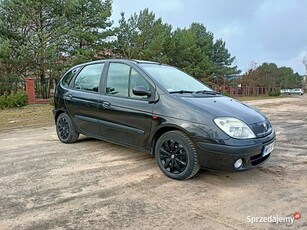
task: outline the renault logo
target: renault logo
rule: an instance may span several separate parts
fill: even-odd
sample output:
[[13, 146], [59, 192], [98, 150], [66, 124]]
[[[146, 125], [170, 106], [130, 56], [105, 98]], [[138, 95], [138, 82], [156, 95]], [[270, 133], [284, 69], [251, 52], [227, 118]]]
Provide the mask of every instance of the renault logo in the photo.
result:
[[264, 123], [266, 122], [262, 123], [263, 126], [264, 128], [266, 132], [268, 128], [266, 123]]

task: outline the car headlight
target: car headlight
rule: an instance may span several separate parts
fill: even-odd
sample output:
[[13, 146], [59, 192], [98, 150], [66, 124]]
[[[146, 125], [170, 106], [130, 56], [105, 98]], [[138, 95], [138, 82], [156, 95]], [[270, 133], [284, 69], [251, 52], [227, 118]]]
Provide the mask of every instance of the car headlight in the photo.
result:
[[219, 117], [214, 119], [215, 124], [223, 131], [230, 136], [234, 138], [243, 139], [247, 139], [254, 138], [256, 137], [254, 133], [249, 127], [249, 126], [240, 120], [236, 118], [226, 117]]

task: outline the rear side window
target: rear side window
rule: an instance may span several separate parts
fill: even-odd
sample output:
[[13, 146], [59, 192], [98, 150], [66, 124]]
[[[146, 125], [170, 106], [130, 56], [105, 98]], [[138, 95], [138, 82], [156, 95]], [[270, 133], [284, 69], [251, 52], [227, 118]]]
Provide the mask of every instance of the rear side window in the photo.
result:
[[78, 75], [75, 80], [74, 87], [74, 89], [81, 90], [96, 92], [98, 92], [99, 84], [104, 65], [104, 63], [98, 63], [100, 64], [95, 64], [89, 65], [84, 67]]
[[69, 86], [70, 82], [74, 76], [78, 71], [80, 69], [78, 66], [77, 68], [73, 69], [66, 73], [62, 79], [62, 84], [67, 87]]

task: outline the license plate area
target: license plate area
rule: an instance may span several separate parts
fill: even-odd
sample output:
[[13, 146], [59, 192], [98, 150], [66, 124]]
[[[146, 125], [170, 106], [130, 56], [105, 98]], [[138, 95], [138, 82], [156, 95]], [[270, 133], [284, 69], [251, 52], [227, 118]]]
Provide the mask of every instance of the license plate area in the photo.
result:
[[265, 146], [264, 147], [262, 151], [262, 157], [263, 157], [271, 153], [273, 150], [275, 146], [275, 141]]

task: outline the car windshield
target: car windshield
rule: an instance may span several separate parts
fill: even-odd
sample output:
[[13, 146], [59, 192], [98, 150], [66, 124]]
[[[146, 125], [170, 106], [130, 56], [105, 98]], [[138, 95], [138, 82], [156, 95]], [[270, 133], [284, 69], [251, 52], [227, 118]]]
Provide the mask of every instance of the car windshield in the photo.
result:
[[169, 92], [172, 93], [178, 92], [179, 93], [206, 92], [207, 91], [211, 92], [212, 90], [194, 78], [176, 68], [169, 66], [153, 64], [144, 64], [146, 63], [142, 64], [143, 69], [149, 73], [153, 78]]

